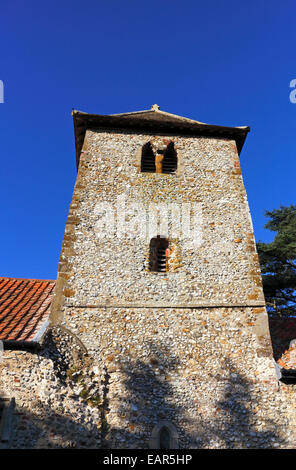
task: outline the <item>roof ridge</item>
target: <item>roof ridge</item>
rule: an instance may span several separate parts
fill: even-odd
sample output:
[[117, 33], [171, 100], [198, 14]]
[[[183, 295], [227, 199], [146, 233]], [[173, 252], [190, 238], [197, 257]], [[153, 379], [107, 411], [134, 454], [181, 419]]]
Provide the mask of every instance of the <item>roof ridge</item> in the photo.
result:
[[[165, 116], [174, 118], [184, 122], [186, 122], [194, 124], [198, 124], [207, 126], [220, 127], [230, 127], [234, 129], [249, 129], [249, 126], [219, 126], [199, 121], [183, 116], [171, 113], [161, 110], [159, 106], [155, 104], [156, 105], [152, 105], [150, 109], [136, 111], [103, 115], [101, 116], [117, 117], [121, 117], [138, 115], [155, 113], [156, 114], [161, 114]], [[82, 114], [87, 115], [98, 116], [100, 115], [88, 113], [81, 111], [72, 109], [72, 115], [77, 114]]]
[[[165, 116], [172, 117], [181, 120], [197, 124], [209, 125], [209, 124], [189, 118], [164, 111], [160, 109], [158, 105], [154, 105], [149, 109], [130, 112], [111, 114], [105, 116], [121, 117], [133, 115], [145, 114], [152, 113], [156, 113], [161, 114]], [[87, 113], [76, 110], [72, 110], [72, 114], [80, 113], [85, 114], [89, 114]]]

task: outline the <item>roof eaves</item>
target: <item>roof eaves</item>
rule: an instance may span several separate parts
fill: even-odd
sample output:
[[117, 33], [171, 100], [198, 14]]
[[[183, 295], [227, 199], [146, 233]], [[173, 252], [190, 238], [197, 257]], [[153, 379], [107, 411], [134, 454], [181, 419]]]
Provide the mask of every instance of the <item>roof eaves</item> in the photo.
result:
[[10, 280], [23, 281], [40, 282], [56, 282], [56, 280], [50, 279], [38, 279], [24, 278], [6, 277], [0, 276], [0, 280]]
[[[76, 110], [72, 111], [74, 126], [77, 168], [78, 170], [80, 156], [86, 129], [98, 127], [98, 129], [109, 128], [121, 130], [128, 129], [145, 129], [152, 132], [157, 125], [157, 131], [166, 134], [170, 133], [170, 126], [172, 131], [171, 134], [178, 132], [183, 135], [210, 135], [214, 137], [226, 138], [229, 133], [229, 139], [233, 137], [237, 144], [238, 154], [241, 151], [247, 134], [251, 129], [247, 126], [230, 127], [224, 126], [220, 126], [203, 123], [159, 110], [155, 109], [110, 115], [105, 115], [91, 114]], [[143, 115], [147, 114], [167, 116], [169, 118], [173, 118], [172, 121], [154, 122], [153, 120], [143, 119], [143, 121], [135, 119], [128, 120], [128, 116]], [[123, 118], [122, 122], [119, 118]]]

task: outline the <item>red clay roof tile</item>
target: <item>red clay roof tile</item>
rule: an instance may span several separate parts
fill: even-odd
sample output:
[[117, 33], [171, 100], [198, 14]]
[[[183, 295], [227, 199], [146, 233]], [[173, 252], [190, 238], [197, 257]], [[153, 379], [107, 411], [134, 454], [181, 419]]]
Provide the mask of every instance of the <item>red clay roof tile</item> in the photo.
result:
[[282, 355], [289, 347], [290, 341], [296, 338], [296, 318], [294, 317], [283, 318], [279, 317], [269, 317], [269, 325], [272, 343], [275, 360], [279, 359]]
[[276, 360], [280, 366], [286, 369], [296, 369], [296, 346], [289, 347], [291, 341], [296, 338], [296, 318], [294, 317], [283, 318], [279, 317], [269, 317], [269, 324], [271, 337], [275, 361]]
[[296, 368], [296, 346], [294, 345], [284, 352], [284, 353], [277, 362], [278, 362], [279, 365], [286, 369], [291, 369], [295, 370]]
[[0, 277], [0, 340], [32, 341], [44, 323], [48, 318], [55, 285], [55, 280], [49, 280], [21, 279]]

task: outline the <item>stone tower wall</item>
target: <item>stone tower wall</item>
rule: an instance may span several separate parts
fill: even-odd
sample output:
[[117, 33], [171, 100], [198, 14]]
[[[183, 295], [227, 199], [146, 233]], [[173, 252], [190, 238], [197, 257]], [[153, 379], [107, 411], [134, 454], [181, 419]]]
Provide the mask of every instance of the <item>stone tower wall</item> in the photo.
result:
[[[242, 179], [237, 151], [234, 141], [203, 138], [156, 136], [109, 132], [87, 131], [72, 202], [66, 228], [61, 260], [59, 267], [60, 277], [68, 281], [64, 291], [66, 305], [169, 306], [264, 305], [259, 267], [246, 195]], [[165, 276], [148, 273], [147, 260], [149, 253], [149, 237], [138, 236], [139, 227], [145, 227], [147, 214], [151, 212], [151, 203], [160, 206], [169, 216], [169, 235], [174, 223], [175, 231], [170, 238], [176, 254], [173, 260], [172, 269]], [[173, 140], [179, 161], [178, 173], [170, 175], [140, 172], [140, 158], [142, 146], [150, 140], [158, 147]], [[196, 212], [198, 218], [190, 237], [183, 233], [182, 221], [178, 223], [178, 215], [186, 205]], [[126, 212], [126, 233], [121, 234], [122, 210], [118, 205], [124, 197]], [[105, 219], [112, 223], [107, 211], [109, 206], [114, 213], [114, 228], [99, 229]], [[200, 240], [195, 245], [191, 243], [194, 229]], [[171, 217], [166, 204], [175, 211]], [[151, 236], [158, 235], [152, 231]]]
[[[283, 409], [273, 366], [269, 333], [253, 231], [235, 143], [229, 140], [173, 136], [154, 136], [146, 134], [88, 130], [81, 154], [78, 174], [65, 231], [55, 297], [52, 308], [51, 323], [65, 326], [81, 340], [101, 372], [105, 390], [102, 412], [102, 439], [106, 446], [117, 448], [137, 447], [145, 448], [156, 443], [151, 437], [156, 426], [163, 422], [173, 424], [180, 447], [259, 447], [289, 444], [286, 432], [288, 421]], [[137, 231], [147, 212], [151, 214], [151, 204], [174, 204], [174, 212], [169, 222], [169, 230], [174, 222], [178, 230], [178, 211], [186, 204], [198, 209], [197, 226], [202, 234], [197, 245], [192, 245], [192, 238], [180, 231], [168, 236], [172, 253], [170, 271], [161, 274], [148, 271], [149, 237], [163, 234], [160, 229], [146, 237], [139, 237]], [[173, 141], [179, 159], [178, 172], [174, 175], [140, 173], [141, 149], [149, 140], [156, 149]], [[125, 197], [127, 233], [118, 232], [118, 224], [112, 228], [112, 217], [119, 221], [123, 214], [118, 208], [118, 197]], [[102, 223], [107, 202], [112, 210], [105, 219], [110, 224], [103, 236]], [[135, 203], [139, 206], [139, 214], [135, 210]]]

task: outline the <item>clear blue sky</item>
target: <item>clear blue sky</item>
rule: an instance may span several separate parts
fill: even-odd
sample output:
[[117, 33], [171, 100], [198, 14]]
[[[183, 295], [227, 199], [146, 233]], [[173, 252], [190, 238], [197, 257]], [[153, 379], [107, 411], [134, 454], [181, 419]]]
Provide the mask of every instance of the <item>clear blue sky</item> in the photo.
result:
[[264, 210], [295, 203], [296, 104], [289, 102], [290, 81], [296, 77], [295, 37], [296, 5], [294, 0], [277, 1], [273, 0], [224, 1], [124, 0], [53, 1], [49, 2], [15, 0], [1, 3], [0, 35], [1, 45], [0, 79], [4, 82], [5, 102], [0, 104], [1, 188], [1, 222], [0, 275], [13, 277], [56, 278], [57, 269], [64, 229], [76, 174], [72, 116], [72, 108], [92, 113], [109, 114], [147, 109], [156, 102], [163, 110], [213, 124], [231, 126], [248, 125], [252, 128], [241, 154], [242, 168], [257, 240], [270, 241], [273, 234], [263, 229], [265, 223]]

